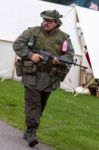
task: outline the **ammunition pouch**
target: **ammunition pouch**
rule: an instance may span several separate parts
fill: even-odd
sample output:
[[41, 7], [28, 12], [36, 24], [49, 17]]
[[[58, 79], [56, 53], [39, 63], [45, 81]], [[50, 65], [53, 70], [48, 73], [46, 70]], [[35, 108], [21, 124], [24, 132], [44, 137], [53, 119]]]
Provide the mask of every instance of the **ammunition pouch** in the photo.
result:
[[23, 75], [22, 62], [22, 60], [21, 59], [17, 59], [16, 64], [15, 62], [16, 70], [16, 75], [19, 77]]
[[23, 61], [23, 74], [27, 75], [26, 74], [28, 75], [29, 73], [29, 75], [34, 74], [37, 72], [37, 66], [36, 68], [37, 65], [32, 61]]
[[44, 65], [44, 63], [42, 66], [42, 63], [35, 64], [33, 61], [23, 61], [23, 74], [27, 75], [25, 74], [29, 75], [34, 74], [38, 72], [49, 73], [50, 71], [49, 66]]
[[27, 74], [31, 75], [29, 74], [34, 74], [36, 71], [36, 64], [35, 66], [34, 62], [30, 61], [24, 61], [21, 59], [17, 59], [16, 64], [15, 62], [16, 68], [16, 73], [18, 77], [23, 76], [25, 73], [25, 75]]
[[68, 69], [65, 64], [61, 63], [63, 64], [57, 65], [56, 64], [53, 68], [52, 66], [51, 74], [57, 76], [58, 77], [59, 76], [61, 81], [62, 81], [66, 78], [65, 77], [69, 70]]

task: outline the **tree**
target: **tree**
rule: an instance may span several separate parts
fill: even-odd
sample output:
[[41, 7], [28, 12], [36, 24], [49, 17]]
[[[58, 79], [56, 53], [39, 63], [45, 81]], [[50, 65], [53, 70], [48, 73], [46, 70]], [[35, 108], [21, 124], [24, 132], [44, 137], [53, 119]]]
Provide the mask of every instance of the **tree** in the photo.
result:
[[45, 1], [61, 4], [66, 5], [70, 5], [74, 3], [80, 6], [86, 7], [89, 8], [92, 2], [93, 3], [97, 5], [98, 5], [99, 8], [99, 0], [42, 0]]
[[45, 1], [56, 3], [65, 5], [69, 5], [76, 2], [76, 0], [42, 0]]

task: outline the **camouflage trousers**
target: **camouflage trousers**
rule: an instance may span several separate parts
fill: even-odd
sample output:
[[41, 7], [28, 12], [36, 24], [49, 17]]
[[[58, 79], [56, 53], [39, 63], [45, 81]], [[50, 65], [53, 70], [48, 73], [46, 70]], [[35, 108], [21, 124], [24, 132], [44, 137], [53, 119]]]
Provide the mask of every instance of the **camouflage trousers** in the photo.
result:
[[38, 128], [40, 122], [40, 118], [43, 112], [45, 107], [50, 94], [52, 93], [49, 92], [39, 91], [32, 88], [33, 89], [31, 89], [27, 87], [25, 87], [24, 100], [25, 98], [25, 121], [27, 129], [31, 128], [36, 129]]

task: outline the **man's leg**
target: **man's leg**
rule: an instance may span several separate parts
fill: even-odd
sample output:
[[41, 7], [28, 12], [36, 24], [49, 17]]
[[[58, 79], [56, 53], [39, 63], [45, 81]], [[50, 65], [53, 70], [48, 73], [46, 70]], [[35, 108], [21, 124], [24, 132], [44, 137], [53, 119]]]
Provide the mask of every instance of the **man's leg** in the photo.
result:
[[29, 142], [29, 146], [35, 146], [33, 145], [37, 144], [36, 131], [36, 130], [38, 127], [40, 122], [41, 106], [41, 92], [38, 91], [34, 89], [31, 89], [27, 87], [25, 87], [25, 97], [24, 95], [25, 99], [25, 120], [27, 129], [26, 134], [26, 135], [30, 135], [26, 137], [28, 138], [27, 139]]
[[47, 101], [51, 93], [49, 92], [44, 92], [44, 90], [41, 94], [41, 116], [47, 103]]

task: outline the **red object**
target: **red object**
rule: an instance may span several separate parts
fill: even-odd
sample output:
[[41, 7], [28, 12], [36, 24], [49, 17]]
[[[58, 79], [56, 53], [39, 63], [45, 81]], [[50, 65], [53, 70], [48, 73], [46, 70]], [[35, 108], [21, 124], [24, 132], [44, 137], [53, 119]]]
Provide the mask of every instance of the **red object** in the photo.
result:
[[88, 62], [91, 68], [92, 68], [89, 55], [87, 51], [86, 54], [85, 54]]

